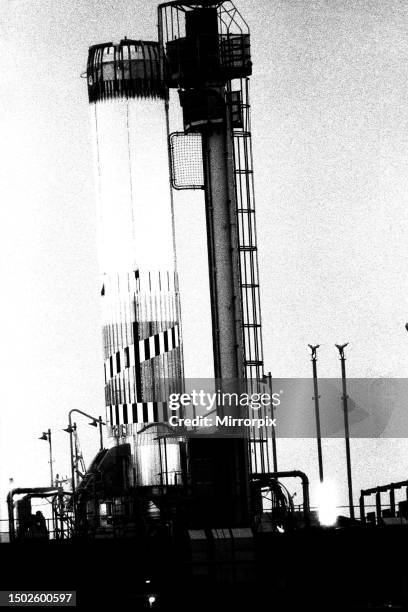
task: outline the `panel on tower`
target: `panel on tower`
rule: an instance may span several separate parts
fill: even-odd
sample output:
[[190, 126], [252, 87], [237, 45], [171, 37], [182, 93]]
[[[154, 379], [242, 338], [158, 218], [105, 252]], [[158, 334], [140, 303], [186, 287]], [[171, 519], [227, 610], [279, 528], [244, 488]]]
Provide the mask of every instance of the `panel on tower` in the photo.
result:
[[175, 189], [202, 189], [204, 185], [203, 160], [202, 151], [202, 136], [198, 133], [192, 133], [176, 132], [170, 135], [171, 163], [171, 172], [172, 184]]

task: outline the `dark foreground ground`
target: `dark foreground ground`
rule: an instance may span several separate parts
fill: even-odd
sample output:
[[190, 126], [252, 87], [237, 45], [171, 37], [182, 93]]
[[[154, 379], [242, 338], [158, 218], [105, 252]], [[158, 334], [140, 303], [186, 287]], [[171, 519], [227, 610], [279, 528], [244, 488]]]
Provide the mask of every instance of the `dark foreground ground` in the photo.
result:
[[[211, 610], [292, 610], [408, 610], [408, 527], [355, 528], [270, 535], [256, 541], [255, 562], [233, 568], [228, 562], [197, 568], [183, 558], [182, 546], [173, 547], [169, 542], [151, 540], [144, 544], [128, 539], [54, 542], [34, 541], [0, 545], [1, 565], [1, 590], [75, 590], [77, 594], [77, 608], [88, 610], [100, 608], [116, 610]], [[197, 569], [208, 575], [197, 577]], [[149, 596], [156, 599], [150, 608]]]

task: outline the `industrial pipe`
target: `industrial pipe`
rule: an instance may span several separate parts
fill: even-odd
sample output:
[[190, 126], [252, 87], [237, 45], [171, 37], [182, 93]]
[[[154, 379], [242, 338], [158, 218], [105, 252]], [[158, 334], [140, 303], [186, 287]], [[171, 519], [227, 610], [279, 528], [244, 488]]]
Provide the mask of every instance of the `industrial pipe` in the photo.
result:
[[251, 475], [251, 479], [267, 484], [271, 478], [277, 479], [280, 478], [292, 478], [297, 477], [301, 479], [302, 483], [303, 502], [305, 518], [307, 524], [310, 524], [310, 505], [309, 484], [309, 480], [306, 474], [299, 470], [293, 470], [291, 471], [284, 471], [261, 473], [255, 473]]
[[35, 496], [42, 496], [47, 497], [51, 494], [58, 494], [63, 490], [59, 487], [38, 487], [36, 488], [17, 488], [13, 489], [8, 493], [7, 498], [8, 513], [9, 529], [9, 533], [10, 541], [15, 540], [14, 510], [14, 506], [13, 499], [14, 495], [25, 494], [31, 494]]
[[[408, 487], [408, 480], [398, 482], [380, 486], [360, 491], [360, 520], [364, 523], [366, 522], [364, 498], [376, 494], [376, 506], [377, 524], [381, 516], [381, 493], [386, 492], [390, 492], [390, 508], [394, 516], [395, 514], [395, 490], [404, 487]], [[407, 497], [408, 495], [408, 488], [407, 490]]]

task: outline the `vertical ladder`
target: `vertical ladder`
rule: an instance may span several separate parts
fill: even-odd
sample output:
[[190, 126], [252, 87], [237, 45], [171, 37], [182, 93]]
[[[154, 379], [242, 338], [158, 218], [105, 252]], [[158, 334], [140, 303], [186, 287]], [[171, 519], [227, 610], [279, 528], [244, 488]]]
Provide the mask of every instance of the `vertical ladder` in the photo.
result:
[[[227, 97], [233, 129], [235, 186], [237, 209], [240, 261], [240, 280], [243, 320], [244, 354], [245, 373], [247, 381], [247, 393], [260, 393], [260, 382], [263, 378], [263, 355], [259, 276], [254, 187], [249, 94], [249, 78], [242, 78], [227, 83]], [[269, 454], [267, 431], [251, 429], [250, 438], [251, 463], [253, 472], [263, 472], [271, 470]], [[260, 410], [256, 416], [263, 417]]]

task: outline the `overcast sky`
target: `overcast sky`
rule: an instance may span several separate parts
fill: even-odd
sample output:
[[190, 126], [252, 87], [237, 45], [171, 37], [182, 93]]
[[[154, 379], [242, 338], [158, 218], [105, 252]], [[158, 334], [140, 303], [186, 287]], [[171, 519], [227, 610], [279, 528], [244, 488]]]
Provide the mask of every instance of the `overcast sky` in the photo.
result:
[[[403, 328], [408, 316], [407, 258], [408, 252], [408, 112], [407, 108], [408, 38], [408, 3], [395, 0], [276, 0], [272, 1], [237, 0], [237, 5], [251, 26], [254, 72], [252, 80], [253, 132], [265, 363], [275, 376], [309, 376], [311, 367], [306, 344], [321, 342], [319, 372], [325, 376], [338, 376], [340, 364], [333, 343], [349, 341], [347, 368], [350, 376], [406, 376], [408, 372], [408, 336]], [[88, 45], [124, 38], [156, 38], [156, 2], [116, 0], [3, 0], [0, 6], [0, 46], [2, 65], [0, 96], [0, 246], [2, 326], [0, 360], [1, 384], [1, 495], [4, 499], [9, 476], [19, 485], [41, 485], [48, 481], [47, 446], [36, 439], [44, 429], [53, 428], [56, 450], [56, 472], [68, 473], [68, 435], [62, 432], [70, 408], [77, 407], [95, 414], [104, 414], [103, 381], [92, 138], [85, 80], [79, 78], [85, 69]], [[196, 324], [204, 286], [205, 240], [202, 230], [203, 210], [199, 197], [184, 194], [176, 199], [187, 375], [208, 375], [209, 349], [197, 350], [206, 333]], [[355, 489], [407, 477], [406, 441], [354, 442]], [[282, 449], [282, 465], [317, 472], [314, 444], [300, 442]], [[344, 455], [341, 440], [336, 448], [327, 447], [328, 469], [344, 494]], [[97, 436], [85, 422], [80, 434], [88, 461], [96, 448]]]

